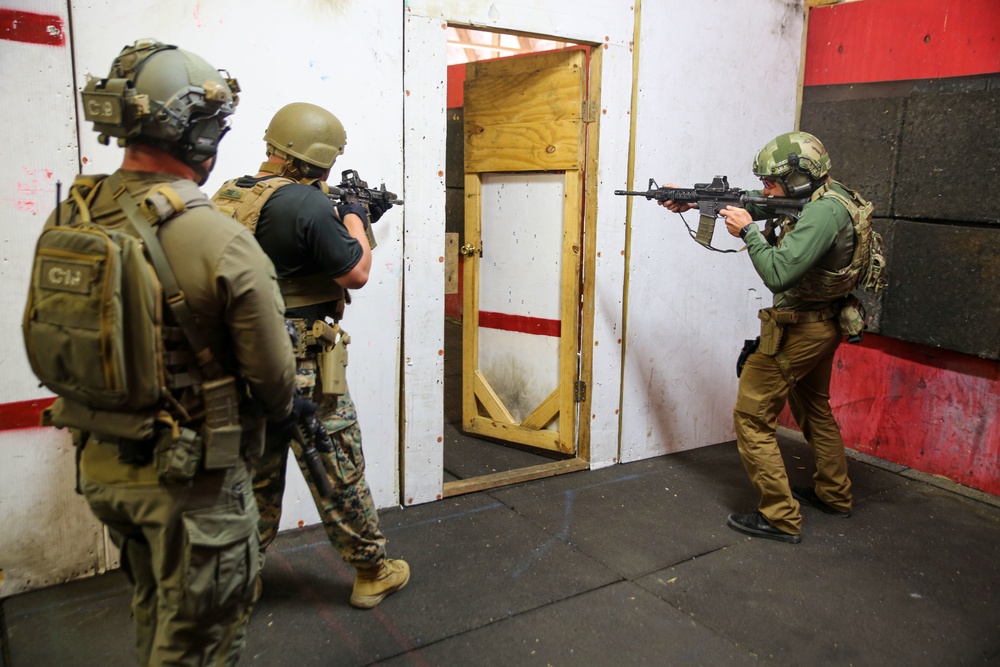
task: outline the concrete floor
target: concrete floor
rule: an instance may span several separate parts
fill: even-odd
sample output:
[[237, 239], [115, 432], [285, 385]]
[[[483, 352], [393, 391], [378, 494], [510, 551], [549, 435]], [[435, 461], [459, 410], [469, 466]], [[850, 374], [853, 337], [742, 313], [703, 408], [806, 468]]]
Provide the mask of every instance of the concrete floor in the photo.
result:
[[[746, 537], [725, 527], [726, 514], [752, 510], [755, 500], [732, 442], [694, 451], [462, 496], [381, 514], [391, 554], [409, 560], [414, 572], [410, 585], [369, 612], [348, 606], [352, 576], [316, 527], [279, 535], [264, 572], [264, 594], [251, 620], [249, 649], [240, 664], [308, 666], [353, 665], [931, 665], [1000, 664], [1000, 503], [997, 498], [964, 490], [876, 460], [852, 458], [855, 516], [843, 520], [805, 508], [802, 544], [792, 545]], [[2, 600], [3, 667], [74, 665], [82, 667], [133, 664], [128, 584], [118, 572]], [[807, 447], [785, 434], [781, 439], [793, 483], [808, 483], [811, 467]]]

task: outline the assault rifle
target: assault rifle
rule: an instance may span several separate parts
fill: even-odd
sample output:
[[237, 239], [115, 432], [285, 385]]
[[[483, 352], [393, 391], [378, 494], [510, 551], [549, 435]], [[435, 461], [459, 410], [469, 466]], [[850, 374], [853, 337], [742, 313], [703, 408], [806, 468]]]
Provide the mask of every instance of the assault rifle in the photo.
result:
[[693, 188], [671, 188], [658, 186], [653, 178], [649, 179], [648, 191], [634, 191], [616, 190], [615, 195], [634, 196], [642, 196], [649, 200], [655, 200], [661, 202], [671, 200], [678, 203], [696, 203], [700, 214], [697, 234], [688, 227], [689, 233], [699, 244], [716, 251], [711, 245], [716, 219], [726, 206], [745, 208], [747, 204], [753, 204], [771, 209], [778, 215], [786, 215], [794, 219], [798, 218], [804, 205], [809, 202], [809, 198], [797, 199], [750, 194], [745, 190], [729, 187], [727, 176], [715, 176], [711, 183], [695, 184]]
[[[334, 444], [319, 418], [315, 412], [300, 416], [293, 430], [295, 440], [299, 445], [307, 468], [318, 492], [322, 498], [330, 498], [335, 494], [320, 456], [320, 452], [330, 454], [334, 452]], [[302, 343], [299, 333], [291, 320], [286, 320], [286, 327], [291, 339], [293, 349], [298, 348]]]
[[314, 413], [301, 417], [295, 428], [295, 440], [299, 443], [307, 468], [320, 496], [324, 498], [331, 498], [334, 492], [320, 456], [320, 452], [329, 454], [333, 452], [335, 446], [322, 423]]
[[[403, 201], [394, 193], [387, 191], [384, 183], [377, 189], [369, 188], [367, 182], [363, 181], [355, 170], [344, 170], [342, 174], [342, 181], [338, 186], [329, 185], [325, 188], [329, 198], [336, 203], [356, 203], [362, 205], [366, 211], [369, 211], [369, 205], [373, 203], [384, 211], [393, 205], [402, 205]], [[376, 248], [376, 242], [371, 229], [372, 220], [369, 212], [368, 219], [364, 221], [366, 234], [372, 249]]]

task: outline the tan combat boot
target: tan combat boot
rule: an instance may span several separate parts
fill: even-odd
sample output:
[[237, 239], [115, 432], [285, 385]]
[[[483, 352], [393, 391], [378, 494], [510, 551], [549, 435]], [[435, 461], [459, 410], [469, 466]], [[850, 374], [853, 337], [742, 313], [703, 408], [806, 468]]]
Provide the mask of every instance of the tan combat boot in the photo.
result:
[[388, 595], [401, 589], [408, 583], [410, 576], [410, 570], [408, 565], [405, 561], [397, 559], [385, 559], [380, 566], [364, 569], [358, 568], [355, 582], [350, 600], [351, 605], [357, 608], [368, 609], [375, 607]]

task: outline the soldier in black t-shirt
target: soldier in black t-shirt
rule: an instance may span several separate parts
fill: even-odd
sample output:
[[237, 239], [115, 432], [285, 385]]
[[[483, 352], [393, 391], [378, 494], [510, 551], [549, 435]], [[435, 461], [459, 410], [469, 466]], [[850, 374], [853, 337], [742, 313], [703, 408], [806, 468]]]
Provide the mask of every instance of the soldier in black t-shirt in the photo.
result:
[[[372, 252], [366, 233], [368, 223], [379, 219], [385, 211], [375, 205], [334, 204], [325, 193], [325, 182], [335, 160], [343, 151], [347, 136], [339, 120], [325, 109], [308, 103], [294, 103], [279, 109], [266, 130], [267, 158], [257, 174], [226, 182], [212, 200], [255, 232], [256, 238], [276, 268], [288, 319], [299, 323], [299, 331], [310, 331], [316, 321], [338, 323], [349, 300], [348, 289], [362, 288], [368, 281]], [[365, 466], [356, 411], [348, 391], [335, 395], [322, 391], [331, 378], [324, 378], [321, 344], [306, 345], [298, 360], [297, 383], [301, 394], [318, 404], [317, 414], [334, 445], [331, 452], [318, 452], [334, 494], [327, 499], [318, 489], [298, 443], [269, 437], [264, 457], [255, 468], [254, 489], [260, 512], [261, 555], [274, 538], [279, 525], [288, 449], [293, 449], [331, 542], [357, 573], [350, 604], [368, 609], [407, 584], [410, 574], [406, 561], [386, 558], [386, 540], [378, 526], [378, 517], [364, 473]]]

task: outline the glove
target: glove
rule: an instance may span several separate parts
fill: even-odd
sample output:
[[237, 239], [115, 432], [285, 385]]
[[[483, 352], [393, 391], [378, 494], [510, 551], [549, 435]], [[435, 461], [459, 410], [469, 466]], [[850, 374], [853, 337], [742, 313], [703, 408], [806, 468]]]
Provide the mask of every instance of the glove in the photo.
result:
[[[369, 212], [362, 204], [355, 202], [343, 202], [336, 205], [336, 210], [341, 222], [345, 221], [346, 215], [353, 213], [361, 219], [365, 229], [367, 229], [369, 224]], [[373, 222], [376, 218], [372, 216]]]
[[300, 419], [309, 417], [315, 415], [318, 409], [317, 404], [312, 401], [296, 395], [293, 400], [292, 410], [287, 417], [278, 422], [270, 422], [267, 426], [267, 432], [269, 436], [279, 436], [287, 441], [295, 438], [295, 428]]
[[761, 233], [770, 245], [774, 246], [777, 241], [777, 234], [780, 230], [780, 227], [777, 223], [777, 218], [770, 218], [766, 220], [763, 230]]
[[372, 223], [377, 222], [383, 215], [387, 211], [392, 208], [392, 203], [388, 202], [379, 202], [371, 201], [368, 206]]

